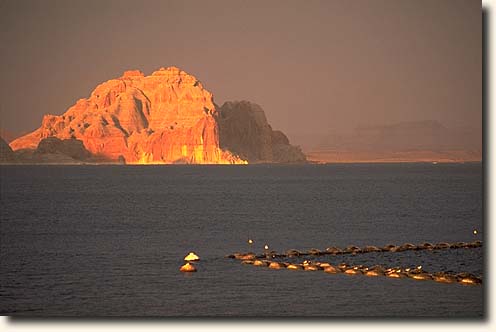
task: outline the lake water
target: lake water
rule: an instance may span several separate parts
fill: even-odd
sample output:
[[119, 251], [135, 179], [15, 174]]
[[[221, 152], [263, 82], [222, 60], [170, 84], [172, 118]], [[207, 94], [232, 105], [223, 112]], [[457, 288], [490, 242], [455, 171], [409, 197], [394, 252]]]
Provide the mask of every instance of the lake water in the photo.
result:
[[[484, 317], [484, 286], [472, 286], [380, 277], [333, 275], [321, 272], [277, 270], [241, 264], [224, 256], [237, 251], [262, 251], [265, 244], [279, 252], [294, 248], [300, 250], [316, 248], [415, 243], [432, 243], [482, 240], [483, 228], [482, 164], [360, 164], [332, 165], [162, 166], [0, 166], [1, 216], [0, 249], [0, 314], [15, 316], [238, 316], [427, 317]], [[319, 257], [319, 260], [390, 266], [421, 266], [428, 271], [469, 272], [483, 276], [483, 248]], [[195, 274], [183, 274], [178, 271], [188, 251], [195, 251], [202, 259]], [[255, 242], [250, 248], [246, 240], [250, 238]]]

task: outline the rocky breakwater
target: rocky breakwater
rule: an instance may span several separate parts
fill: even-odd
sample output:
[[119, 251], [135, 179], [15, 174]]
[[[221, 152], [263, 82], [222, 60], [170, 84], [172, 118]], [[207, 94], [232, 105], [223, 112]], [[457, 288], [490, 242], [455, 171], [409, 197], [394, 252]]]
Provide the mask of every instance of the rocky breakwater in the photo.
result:
[[282, 131], [273, 130], [268, 122], [263, 109], [257, 104], [246, 101], [224, 102], [217, 115], [219, 126], [220, 144], [221, 148], [231, 151], [251, 163], [297, 163], [306, 162], [306, 158], [300, 148], [290, 144], [286, 135]]
[[219, 142], [219, 129], [217, 121], [218, 114], [213, 101], [213, 97], [195, 77], [175, 67], [167, 67], [154, 72], [148, 77], [139, 71], [127, 71], [119, 78], [110, 80], [97, 86], [88, 98], [80, 99], [62, 115], [44, 115], [41, 127], [34, 131], [11, 142], [10, 146], [15, 150], [29, 149], [34, 151], [43, 139], [54, 137], [62, 140], [79, 139], [93, 157], [100, 160], [119, 161], [135, 164], [187, 163], [204, 164], [239, 164], [247, 161], [228, 151], [221, 149]]

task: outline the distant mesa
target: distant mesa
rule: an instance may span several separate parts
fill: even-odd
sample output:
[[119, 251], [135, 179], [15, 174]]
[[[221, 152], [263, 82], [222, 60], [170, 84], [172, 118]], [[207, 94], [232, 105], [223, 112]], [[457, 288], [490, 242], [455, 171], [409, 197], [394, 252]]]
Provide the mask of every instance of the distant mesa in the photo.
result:
[[464, 128], [448, 128], [437, 121], [423, 121], [400, 122], [387, 125], [379, 125], [359, 127], [349, 134], [330, 134], [326, 137], [314, 138], [314, 141], [321, 141], [318, 145], [304, 147], [309, 161], [322, 163], [329, 162], [443, 162], [476, 162], [482, 160], [482, 151], [481, 147], [482, 137], [481, 132], [474, 129]]
[[[62, 115], [45, 115], [40, 128], [11, 142], [10, 147], [24, 160], [38, 161], [42, 155], [60, 155], [78, 161], [103, 162], [116, 162], [134, 164], [170, 164], [177, 163], [200, 164], [239, 164], [263, 162], [305, 162], [306, 158], [300, 149], [289, 144], [289, 140], [282, 132], [273, 130], [267, 122], [264, 112], [258, 105], [247, 102], [227, 102], [220, 108], [214, 104], [213, 97], [195, 77], [175, 67], [167, 67], [154, 72], [147, 77], [139, 70], [126, 71], [121, 77], [99, 84], [88, 98], [80, 99]], [[6, 148], [5, 156], [10, 156]]]

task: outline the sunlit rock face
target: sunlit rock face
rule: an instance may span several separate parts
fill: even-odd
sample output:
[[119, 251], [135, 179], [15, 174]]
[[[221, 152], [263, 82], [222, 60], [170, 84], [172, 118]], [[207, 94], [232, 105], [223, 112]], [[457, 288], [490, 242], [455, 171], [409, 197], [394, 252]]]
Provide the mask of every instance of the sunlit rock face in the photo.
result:
[[226, 102], [220, 107], [217, 115], [219, 126], [220, 144], [221, 148], [229, 150], [252, 163], [263, 162], [274, 163], [291, 163], [306, 162], [306, 158], [299, 147], [291, 146], [285, 134], [280, 131], [274, 131], [267, 121], [264, 110], [258, 105], [247, 101]]
[[221, 150], [219, 142], [219, 129], [216, 119], [217, 113], [212, 96], [195, 77], [175, 67], [161, 68], [148, 76], [139, 71], [127, 71], [119, 78], [110, 80], [97, 86], [88, 98], [80, 99], [62, 115], [46, 115], [43, 119], [41, 127], [33, 132], [13, 141], [10, 145], [14, 150], [25, 149], [36, 149], [41, 140], [48, 137], [55, 137], [63, 140], [74, 138], [82, 141], [86, 149], [96, 157], [112, 160], [123, 160], [127, 163], [159, 164], [164, 163], [231, 164], [246, 163], [246, 161], [226, 150]]

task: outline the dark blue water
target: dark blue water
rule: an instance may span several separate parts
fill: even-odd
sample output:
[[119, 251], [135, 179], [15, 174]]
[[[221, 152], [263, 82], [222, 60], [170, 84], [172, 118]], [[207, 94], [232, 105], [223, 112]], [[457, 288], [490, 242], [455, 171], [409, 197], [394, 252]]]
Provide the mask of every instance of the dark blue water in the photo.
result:
[[[261, 253], [266, 242], [274, 250], [317, 248], [411, 243], [473, 241], [482, 238], [482, 164], [358, 164], [354, 165], [244, 166], [1, 166], [0, 314], [19, 316], [273, 316], [483, 317], [483, 286], [466, 286], [408, 279], [370, 278], [359, 276], [331, 275], [321, 272], [274, 270], [244, 265], [223, 257], [233, 252], [249, 250], [247, 239], [253, 238], [253, 250]], [[421, 265], [428, 271], [448, 270], [483, 275], [483, 249], [387, 253], [321, 258], [333, 262], [411, 266]], [[196, 274], [186, 275], [178, 271], [184, 256], [193, 250], [202, 258]], [[472, 230], [477, 228], [480, 234], [473, 236]]]

